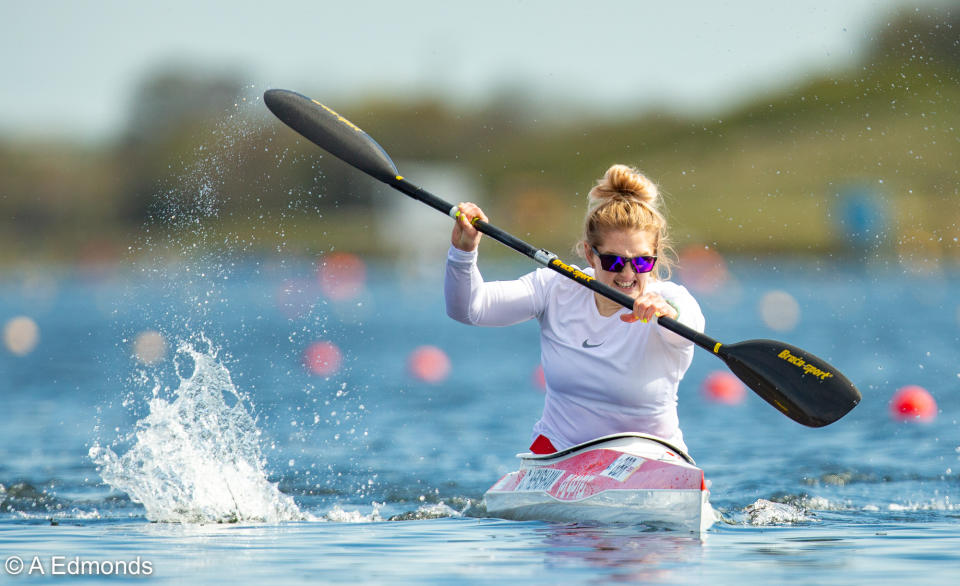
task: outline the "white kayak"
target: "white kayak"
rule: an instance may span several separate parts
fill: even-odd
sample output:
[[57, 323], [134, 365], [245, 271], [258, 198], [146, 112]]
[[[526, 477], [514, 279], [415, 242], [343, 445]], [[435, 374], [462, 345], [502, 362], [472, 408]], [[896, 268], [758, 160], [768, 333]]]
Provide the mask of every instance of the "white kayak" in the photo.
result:
[[708, 529], [715, 520], [703, 472], [685, 452], [654, 436], [637, 433], [627, 433], [606, 436], [548, 455], [521, 453], [516, 456], [521, 459], [520, 470], [506, 474], [484, 494], [486, 510], [491, 516], [505, 519], [568, 522], [628, 523], [699, 532]]

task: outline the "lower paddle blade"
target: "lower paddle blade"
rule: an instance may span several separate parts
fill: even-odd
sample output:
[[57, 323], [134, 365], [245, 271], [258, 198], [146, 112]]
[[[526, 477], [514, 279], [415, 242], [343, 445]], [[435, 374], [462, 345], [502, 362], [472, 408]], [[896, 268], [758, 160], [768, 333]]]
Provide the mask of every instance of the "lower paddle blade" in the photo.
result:
[[842, 417], [860, 402], [861, 394], [847, 378], [827, 362], [799, 348], [775, 340], [750, 340], [719, 348], [718, 355], [737, 376], [761, 397], [795, 421], [811, 427], [821, 427], [834, 422]]
[[271, 89], [264, 93], [264, 102], [274, 115], [298, 133], [336, 157], [383, 182], [392, 182], [399, 174], [396, 166], [384, 149], [360, 128], [321, 103], [289, 90]]

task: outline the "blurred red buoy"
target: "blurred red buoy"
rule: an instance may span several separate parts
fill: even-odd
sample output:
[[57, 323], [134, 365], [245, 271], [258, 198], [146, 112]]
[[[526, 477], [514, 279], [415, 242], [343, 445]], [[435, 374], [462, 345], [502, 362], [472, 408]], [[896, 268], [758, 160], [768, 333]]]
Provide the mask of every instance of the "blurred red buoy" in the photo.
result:
[[434, 346], [426, 345], [416, 348], [410, 355], [408, 361], [409, 372], [417, 379], [431, 383], [439, 383], [446, 379], [450, 372], [451, 368], [450, 360], [443, 350]]
[[732, 373], [725, 371], [715, 371], [706, 377], [701, 388], [704, 395], [709, 400], [730, 405], [740, 404], [744, 399], [746, 394], [745, 385]]
[[329, 300], [340, 301], [350, 299], [362, 293], [365, 286], [366, 266], [362, 259], [354, 254], [342, 252], [336, 252], [325, 255], [319, 262], [318, 271], [319, 284], [322, 292]]
[[931, 421], [935, 418], [938, 409], [935, 401], [928, 391], [922, 387], [915, 385], [909, 385], [901, 388], [896, 392], [890, 402], [890, 413], [896, 419], [902, 421]]
[[342, 360], [342, 355], [340, 349], [333, 343], [326, 341], [318, 341], [310, 345], [305, 351], [303, 357], [303, 363], [308, 372], [315, 375], [322, 376], [328, 376], [338, 371]]
[[533, 373], [531, 378], [534, 385], [537, 390], [544, 392], [546, 387], [545, 379], [545, 375], [543, 369], [542, 364], [538, 364]]

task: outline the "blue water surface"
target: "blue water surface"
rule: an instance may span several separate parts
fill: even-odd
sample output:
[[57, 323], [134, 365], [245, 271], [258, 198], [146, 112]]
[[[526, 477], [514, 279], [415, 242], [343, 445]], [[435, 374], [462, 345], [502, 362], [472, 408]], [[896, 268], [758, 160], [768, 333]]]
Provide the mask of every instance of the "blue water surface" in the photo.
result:
[[[711, 501], [724, 518], [701, 536], [634, 526], [516, 522], [487, 518], [481, 503], [483, 491], [517, 465], [513, 455], [525, 449], [543, 401], [533, 377], [539, 358], [537, 327], [532, 323], [506, 328], [470, 328], [447, 319], [442, 308], [440, 264], [412, 280], [404, 268], [368, 260], [366, 287], [354, 297], [333, 301], [317, 287], [316, 259], [224, 257], [211, 253], [172, 261], [140, 260], [92, 270], [9, 271], [0, 278], [0, 322], [27, 315], [39, 326], [39, 343], [24, 357], [0, 351], [2, 414], [0, 437], [0, 558], [41, 564], [50, 580], [53, 560], [150, 562], [149, 581], [247, 584], [316, 582], [495, 583], [517, 579], [533, 583], [652, 582], [679, 583], [952, 583], [960, 572], [960, 392], [960, 274], [950, 267], [917, 275], [900, 265], [729, 258], [731, 277], [717, 291], [699, 293], [710, 334], [725, 342], [768, 337], [787, 341], [830, 360], [861, 388], [863, 403], [837, 424], [815, 430], [796, 424], [752, 394], [733, 407], [709, 401], [701, 394], [700, 383], [723, 363], [699, 350], [681, 389], [680, 415], [686, 441], [711, 484]], [[232, 494], [236, 511], [225, 516], [156, 518], [156, 511], [108, 484], [90, 449], [109, 448], [120, 457], [144, 439], [136, 434], [208, 415], [227, 423], [239, 410], [253, 417], [252, 427], [203, 424], [191, 435], [150, 445], [149, 458], [178, 463], [162, 473], [155, 467], [121, 469], [159, 501], [170, 502], [164, 487], [179, 486], [194, 459], [179, 464], [187, 445], [211, 445], [213, 464], [229, 469], [247, 457], [260, 461], [262, 481], [251, 494]], [[230, 375], [221, 409], [176, 403], [207, 357]], [[929, 423], [895, 421], [889, 414], [889, 397], [906, 384], [922, 385], [937, 399], [940, 413]], [[407, 358], [422, 345], [438, 346], [448, 354], [453, 369], [442, 382], [430, 383], [411, 376]], [[796, 300], [800, 320], [787, 330], [774, 330], [763, 320], [758, 302], [772, 291], [783, 291]], [[338, 345], [343, 359], [336, 373], [320, 377], [304, 369], [303, 352], [318, 339]], [[150, 366], [136, 359], [133, 343], [144, 330], [158, 331], [168, 343], [164, 360]], [[527, 263], [483, 263], [487, 276], [510, 278], [532, 268]], [[14, 576], [7, 566], [0, 580], [25, 584], [42, 576]], [[276, 519], [244, 513], [264, 505], [278, 511]], [[299, 513], [292, 518], [276, 503], [289, 496]], [[159, 418], [163, 404], [180, 408]], [[144, 580], [128, 573], [114, 580]]]

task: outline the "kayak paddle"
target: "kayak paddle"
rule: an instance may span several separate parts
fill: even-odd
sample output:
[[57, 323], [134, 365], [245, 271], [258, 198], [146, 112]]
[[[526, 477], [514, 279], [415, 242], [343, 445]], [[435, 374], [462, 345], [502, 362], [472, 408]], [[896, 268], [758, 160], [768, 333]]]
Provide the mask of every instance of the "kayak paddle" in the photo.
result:
[[[841, 418], [860, 402], [861, 395], [852, 383], [834, 367], [812, 354], [794, 346], [774, 340], [758, 339], [726, 345], [673, 319], [663, 316], [658, 318], [658, 324], [709, 351], [722, 360], [734, 374], [762, 398], [795, 421], [811, 427], [825, 426]], [[271, 88], [264, 95], [264, 102], [274, 115], [298, 133], [339, 159], [407, 195], [455, 218], [459, 212], [457, 207], [410, 183], [402, 176], [386, 151], [364, 131], [323, 104], [292, 91]], [[547, 267], [632, 310], [634, 299], [607, 286], [576, 268], [566, 264], [551, 252], [536, 248], [487, 222], [475, 220], [474, 225], [481, 232]]]

